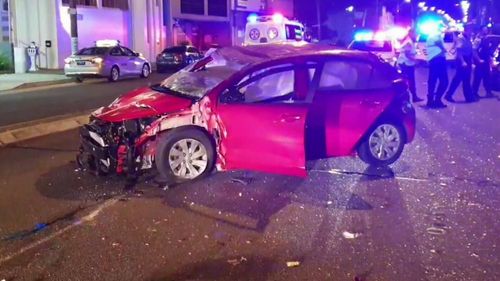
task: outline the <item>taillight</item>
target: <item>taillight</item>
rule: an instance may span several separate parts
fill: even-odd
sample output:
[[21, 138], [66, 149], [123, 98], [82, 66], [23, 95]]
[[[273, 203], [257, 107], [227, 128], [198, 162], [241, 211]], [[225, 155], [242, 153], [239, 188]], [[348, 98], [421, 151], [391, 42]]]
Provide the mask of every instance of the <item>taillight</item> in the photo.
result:
[[64, 60], [65, 64], [69, 64], [74, 61], [72, 60], [74, 59], [69, 58], [67, 58]]
[[183, 60], [183, 55], [181, 54], [174, 54], [174, 61], [177, 62], [182, 62]]
[[92, 63], [97, 64], [101, 64], [103, 61], [103, 59], [98, 57], [99, 58], [93, 58], [91, 61]]

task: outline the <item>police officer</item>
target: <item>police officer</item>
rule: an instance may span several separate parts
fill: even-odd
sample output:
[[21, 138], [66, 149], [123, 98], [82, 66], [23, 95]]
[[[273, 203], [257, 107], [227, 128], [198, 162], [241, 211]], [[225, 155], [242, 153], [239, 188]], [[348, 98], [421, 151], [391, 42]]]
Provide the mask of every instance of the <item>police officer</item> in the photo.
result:
[[484, 86], [486, 93], [485, 97], [494, 97], [490, 87], [491, 68], [491, 62], [494, 50], [491, 41], [486, 38], [489, 33], [489, 28], [485, 26], [482, 29], [474, 43], [474, 48], [477, 55], [475, 62], [475, 67], [473, 84], [472, 89], [474, 97], [479, 97], [479, 87], [482, 80]]
[[416, 34], [414, 30], [409, 30], [408, 34], [401, 44], [401, 51], [397, 61], [398, 65], [402, 72], [405, 77], [407, 78], [408, 82], [409, 89], [412, 95], [413, 102], [419, 102], [424, 100], [417, 96], [416, 89], [415, 75], [416, 53], [416, 45], [415, 47]]
[[[446, 57], [446, 50], [444, 46], [443, 37], [439, 31], [432, 34], [429, 34], [426, 42], [427, 56], [429, 66], [428, 85], [427, 107], [432, 108], [445, 108], [446, 106], [441, 99], [445, 92], [448, 86], [448, 79]], [[439, 84], [436, 90], [436, 87], [438, 80]]]
[[466, 28], [462, 34], [458, 35], [455, 41], [455, 46], [457, 51], [456, 64], [456, 72], [454, 77], [446, 94], [445, 99], [450, 102], [455, 102], [453, 96], [460, 83], [462, 83], [463, 90], [463, 94], [466, 102], [473, 102], [479, 100], [472, 94], [471, 81], [472, 66], [473, 54], [473, 47], [471, 39], [471, 32], [470, 28]]

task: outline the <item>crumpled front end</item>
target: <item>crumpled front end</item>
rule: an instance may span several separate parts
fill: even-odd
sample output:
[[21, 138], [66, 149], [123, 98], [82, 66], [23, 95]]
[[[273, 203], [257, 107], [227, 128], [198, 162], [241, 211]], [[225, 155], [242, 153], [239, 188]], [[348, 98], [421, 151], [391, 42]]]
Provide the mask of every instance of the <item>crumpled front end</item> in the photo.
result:
[[137, 140], [154, 120], [153, 118], [129, 120], [114, 123], [92, 118], [91, 122], [80, 129], [81, 142], [79, 154], [77, 156], [77, 161], [80, 167], [99, 175], [106, 175], [111, 173], [131, 175], [135, 175], [140, 169], [147, 169], [152, 167], [152, 160], [148, 160], [148, 145], [137, 146]]

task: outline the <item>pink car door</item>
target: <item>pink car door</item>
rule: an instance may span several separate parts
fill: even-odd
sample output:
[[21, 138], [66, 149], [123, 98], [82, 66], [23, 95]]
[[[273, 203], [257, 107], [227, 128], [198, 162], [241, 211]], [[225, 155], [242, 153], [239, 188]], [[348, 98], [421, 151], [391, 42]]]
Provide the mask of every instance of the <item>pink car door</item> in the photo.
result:
[[289, 64], [267, 68], [253, 73], [242, 79], [236, 86], [232, 87], [221, 94], [217, 108], [219, 120], [221, 153], [226, 170], [252, 170], [278, 174], [297, 176], [305, 176], [305, 149], [304, 138], [306, 117], [309, 109], [309, 104], [305, 102], [305, 91], [307, 91], [307, 78], [303, 75], [297, 75], [304, 70], [296, 70], [293, 65]]
[[315, 94], [311, 111], [316, 111], [310, 116], [316, 116], [315, 124], [324, 122], [325, 152], [327, 157], [344, 156], [353, 154], [358, 143], [380, 116], [394, 98], [394, 94], [388, 89], [381, 87], [371, 80], [373, 67], [369, 62], [344, 60], [332, 60], [326, 62], [323, 66], [321, 77]]

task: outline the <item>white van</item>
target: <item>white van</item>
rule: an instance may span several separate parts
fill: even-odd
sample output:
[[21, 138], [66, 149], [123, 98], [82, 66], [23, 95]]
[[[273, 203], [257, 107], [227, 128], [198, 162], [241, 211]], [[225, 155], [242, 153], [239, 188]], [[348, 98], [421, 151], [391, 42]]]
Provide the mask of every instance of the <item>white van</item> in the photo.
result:
[[289, 20], [285, 17], [279, 14], [275, 14], [271, 16], [249, 16], [246, 26], [244, 45], [253, 45], [273, 43], [292, 42], [299, 42], [304, 41], [304, 27], [300, 22]]

